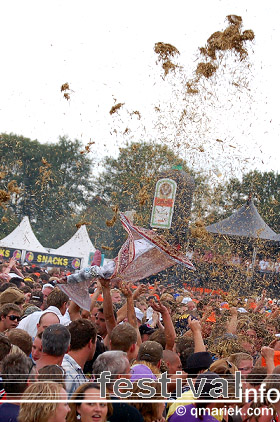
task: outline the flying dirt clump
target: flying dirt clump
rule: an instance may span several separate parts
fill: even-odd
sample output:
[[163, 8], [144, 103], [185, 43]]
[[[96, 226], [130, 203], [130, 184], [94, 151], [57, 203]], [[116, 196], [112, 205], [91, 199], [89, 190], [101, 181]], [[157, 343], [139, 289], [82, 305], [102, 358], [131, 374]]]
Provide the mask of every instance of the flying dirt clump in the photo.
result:
[[244, 30], [242, 33], [242, 17], [235, 15], [229, 15], [226, 17], [229, 24], [227, 28], [223, 31], [215, 31], [208, 39], [205, 47], [199, 48], [200, 54], [207, 60], [204, 62], [199, 62], [195, 70], [196, 78], [187, 82], [186, 85], [186, 90], [188, 94], [197, 94], [199, 91], [198, 84], [201, 77], [210, 78], [216, 73], [223, 57], [223, 53], [230, 51], [236, 53], [240, 61], [244, 60], [248, 55], [245, 42], [254, 40], [255, 36], [253, 30]]
[[242, 61], [248, 54], [244, 41], [253, 41], [255, 37], [254, 32], [250, 30], [241, 31], [242, 25], [242, 17], [234, 15], [230, 15], [226, 17], [230, 25], [223, 31], [219, 31], [215, 32], [208, 38], [206, 46], [200, 49], [201, 54], [213, 60], [217, 60], [217, 53], [223, 51], [229, 50], [234, 51], [238, 54]]
[[163, 62], [162, 63], [162, 67], [164, 71], [164, 75], [166, 76], [170, 71], [174, 71], [176, 69], [177, 65], [173, 64], [169, 57], [173, 57], [176, 55], [180, 55], [180, 54], [179, 50], [175, 47], [173, 45], [161, 42], [159, 42], [155, 44], [154, 49], [155, 53], [159, 55], [159, 61]]
[[116, 104], [113, 106], [112, 107], [109, 113], [111, 114], [109, 115], [112, 115], [118, 111], [124, 104], [125, 103], [119, 103], [117, 104]]
[[217, 70], [217, 66], [216, 66], [211, 63], [199, 63], [196, 69], [196, 74], [198, 75], [202, 75], [206, 77], [207, 78], [211, 77], [216, 71]]

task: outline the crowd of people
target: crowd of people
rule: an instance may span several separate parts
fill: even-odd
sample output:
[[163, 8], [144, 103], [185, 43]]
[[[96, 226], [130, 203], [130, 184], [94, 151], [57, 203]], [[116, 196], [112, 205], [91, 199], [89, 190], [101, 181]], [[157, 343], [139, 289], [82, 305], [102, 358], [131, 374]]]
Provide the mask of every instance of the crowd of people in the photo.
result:
[[[214, 253], [210, 250], [206, 250], [202, 251], [196, 249], [194, 250], [188, 250], [187, 256], [192, 260], [196, 262], [206, 262], [210, 264], [214, 263], [214, 264], [230, 266], [241, 268], [246, 271], [252, 271], [253, 263], [252, 258], [244, 257], [238, 254], [232, 254], [226, 253], [223, 255]], [[254, 263], [254, 270], [263, 274], [270, 274], [274, 273], [278, 274], [280, 271], [280, 261], [279, 257], [275, 258], [268, 257], [264, 255], [260, 255], [262, 256], [258, 256]]]
[[115, 284], [101, 278], [93, 280], [89, 288], [91, 302], [90, 311], [82, 309], [57, 286], [65, 277], [65, 271], [58, 268], [44, 269], [38, 267], [18, 264], [13, 258], [0, 264], [0, 422], [84, 422], [161, 421], [178, 422], [182, 421], [227, 422], [270, 422], [278, 420], [280, 413], [280, 309], [277, 298], [270, 297], [265, 290], [258, 297], [250, 295], [228, 294], [207, 289], [195, 290], [179, 281], [124, 283]]

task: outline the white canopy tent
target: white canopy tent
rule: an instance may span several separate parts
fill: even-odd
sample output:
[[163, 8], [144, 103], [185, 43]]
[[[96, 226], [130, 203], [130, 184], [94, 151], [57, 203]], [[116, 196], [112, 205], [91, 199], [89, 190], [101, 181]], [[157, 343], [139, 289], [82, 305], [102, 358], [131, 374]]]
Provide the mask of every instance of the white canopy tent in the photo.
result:
[[72, 256], [79, 257], [83, 259], [83, 266], [87, 266], [88, 264], [90, 253], [94, 253], [96, 250], [89, 237], [86, 225], [82, 225], [70, 239], [65, 243], [57, 249], [51, 249], [51, 253], [55, 253], [59, 255]]
[[15, 249], [28, 250], [28, 251], [44, 253], [48, 253], [47, 249], [43, 247], [36, 237], [30, 225], [29, 219], [26, 215], [22, 220], [20, 224], [8, 235], [4, 238], [0, 240], [0, 247]]

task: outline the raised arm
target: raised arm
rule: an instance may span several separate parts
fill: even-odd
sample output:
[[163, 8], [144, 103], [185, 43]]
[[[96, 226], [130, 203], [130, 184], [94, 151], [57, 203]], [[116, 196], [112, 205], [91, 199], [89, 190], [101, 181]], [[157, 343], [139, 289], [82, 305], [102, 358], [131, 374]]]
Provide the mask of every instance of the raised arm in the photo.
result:
[[[77, 319], [81, 318], [81, 312], [80, 314], [81, 309], [72, 299], [71, 301], [68, 310], [70, 317], [71, 321], [77, 320]], [[102, 290], [101, 284], [100, 284], [98, 280], [97, 285], [97, 287], [95, 291], [91, 297], [90, 313], [91, 313], [93, 308], [95, 307], [98, 296], [101, 294]]]
[[236, 334], [237, 330], [237, 322], [238, 316], [237, 309], [234, 307], [232, 307], [230, 308], [231, 316], [227, 324], [227, 333]]
[[142, 342], [139, 330], [136, 316], [135, 312], [133, 296], [130, 283], [124, 284], [126, 283], [121, 283], [120, 288], [123, 294], [126, 297], [127, 301], [127, 314], [128, 322], [136, 329], [137, 333], [137, 344], [140, 346]]
[[[117, 321], [118, 323], [124, 320], [127, 316], [127, 303], [126, 303], [118, 310], [117, 315]], [[143, 283], [142, 285], [139, 285], [132, 295], [133, 299], [133, 301], [137, 299], [140, 296], [146, 291], [146, 287]]]
[[271, 374], [273, 371], [275, 367], [274, 360], [274, 349], [270, 348], [271, 347], [263, 346], [261, 350], [261, 354], [262, 356], [265, 360], [267, 368], [267, 374]]
[[188, 324], [192, 332], [195, 346], [194, 349], [194, 353], [200, 352], [204, 352], [206, 351], [206, 347], [203, 340], [201, 329], [201, 325], [199, 321], [194, 319], [193, 320], [191, 316], [189, 316], [188, 320]]
[[102, 287], [103, 297], [103, 313], [106, 323], [108, 337], [109, 337], [112, 330], [117, 324], [114, 316], [113, 305], [111, 296], [110, 281], [105, 279], [101, 278], [100, 283]]
[[176, 334], [171, 317], [167, 309], [164, 305], [162, 305], [160, 301], [156, 303], [154, 300], [151, 305], [154, 311], [159, 312], [162, 316], [164, 326], [164, 330], [166, 341], [166, 345], [165, 349], [173, 351], [173, 349], [175, 342]]

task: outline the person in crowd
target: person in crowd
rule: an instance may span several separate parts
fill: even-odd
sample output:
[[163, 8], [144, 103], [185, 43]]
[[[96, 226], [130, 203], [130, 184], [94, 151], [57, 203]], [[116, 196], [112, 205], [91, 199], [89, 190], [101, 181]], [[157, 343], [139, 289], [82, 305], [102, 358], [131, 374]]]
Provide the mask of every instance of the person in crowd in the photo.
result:
[[251, 355], [247, 353], [239, 352], [241, 353], [236, 353], [229, 356], [228, 360], [236, 366], [241, 373], [242, 379], [245, 380], [247, 375], [252, 371], [253, 367], [253, 359]]
[[[1, 361], [11, 352], [12, 346], [8, 338], [2, 333], [0, 333], [0, 364], [1, 366]], [[4, 389], [1, 374], [0, 376], [0, 400], [2, 399], [5, 394], [5, 390]]]
[[42, 333], [37, 334], [34, 339], [32, 345], [31, 357], [32, 357], [34, 363], [36, 363], [37, 360], [39, 360], [42, 354], [42, 336], [43, 332], [40, 332]]
[[46, 309], [48, 305], [47, 304], [47, 299], [50, 293], [53, 291], [54, 287], [52, 284], [48, 283], [47, 283], [42, 286], [43, 301], [42, 310], [44, 310]]
[[[96, 377], [97, 381], [101, 373], [105, 371], [110, 371], [112, 377], [107, 381], [109, 381], [106, 386], [111, 397], [115, 399], [119, 399], [115, 395], [113, 389], [114, 383], [117, 379], [124, 378], [130, 378], [130, 364], [127, 357], [126, 353], [121, 351], [107, 351], [98, 356], [93, 366], [93, 375]], [[132, 406], [126, 403], [122, 403], [120, 400], [120, 403], [113, 403], [113, 414], [110, 418], [110, 422], [120, 422], [124, 420], [132, 420], [136, 422], [143, 422], [143, 418], [139, 411]]]
[[71, 338], [69, 351], [65, 355], [62, 362], [62, 366], [66, 373], [66, 390], [70, 398], [78, 386], [86, 382], [87, 380], [83, 371], [86, 362], [91, 360], [95, 354], [96, 344], [96, 329], [94, 325], [91, 321], [83, 319], [79, 319], [72, 322], [68, 327]]
[[18, 401], [23, 395], [28, 386], [29, 381], [31, 377], [31, 371], [33, 367], [32, 361], [23, 354], [15, 353], [11, 353], [4, 358], [1, 363], [1, 374], [3, 382], [3, 387], [5, 391], [5, 398], [7, 402], [0, 405], [0, 418], [1, 422], [17, 422], [17, 418], [19, 413], [19, 406]]
[[[211, 354], [208, 352], [197, 352], [192, 354], [188, 357], [186, 361], [185, 366], [183, 366], [183, 372], [187, 373], [187, 377], [192, 380], [193, 384], [195, 384], [197, 377], [207, 371], [213, 362]], [[182, 395], [181, 393], [176, 391], [178, 399], [170, 406], [168, 414], [169, 419], [174, 413], [179, 406], [184, 405], [194, 398], [190, 388], [189, 384], [186, 384], [183, 389]]]
[[65, 390], [66, 390], [65, 382], [66, 374], [66, 373], [63, 367], [56, 364], [54, 365], [47, 365], [39, 369], [37, 376], [37, 381], [49, 381], [56, 382], [62, 385]]
[[39, 334], [43, 333], [46, 328], [52, 325], [61, 323], [60, 322], [60, 320], [56, 313], [47, 311], [46, 311], [42, 313], [37, 324], [37, 334]]
[[0, 333], [0, 363], [4, 358], [4, 357], [10, 353], [11, 349], [11, 343], [7, 336], [2, 333]]
[[137, 359], [138, 364], [139, 362], [143, 363], [147, 362], [155, 367], [159, 369], [161, 365], [161, 363], [163, 356], [163, 350], [162, 346], [158, 343], [154, 341], [147, 341], [143, 343], [142, 343], [139, 349]]
[[24, 293], [25, 299], [25, 305], [29, 303], [30, 301], [31, 296], [32, 294], [32, 290], [30, 286], [29, 288], [29, 286], [25, 284], [24, 286], [19, 289]]
[[6, 304], [10, 304], [12, 303], [18, 305], [22, 310], [23, 305], [25, 302], [25, 297], [23, 292], [16, 287], [7, 287], [0, 295], [0, 306]]
[[18, 326], [21, 316], [22, 312], [21, 308], [17, 305], [13, 303], [6, 303], [0, 307], [0, 332], [6, 332]]
[[28, 357], [31, 355], [32, 347], [32, 339], [30, 335], [25, 331], [17, 328], [14, 328], [7, 332], [7, 336], [11, 343], [12, 344], [18, 346]]
[[[70, 410], [67, 400], [67, 394], [61, 384], [53, 382], [36, 382], [28, 387], [25, 392], [25, 399], [27, 402], [21, 403], [18, 419], [18, 422], [61, 422], [66, 421], [66, 418]], [[38, 397], [44, 398], [44, 402], [28, 402], [34, 400], [38, 399]], [[59, 400], [60, 402], [55, 402]]]
[[155, 329], [146, 324], [142, 324], [139, 326], [139, 330], [141, 337], [142, 342], [149, 340], [151, 334], [155, 332]]
[[26, 331], [30, 334], [33, 339], [37, 332], [38, 327], [37, 326], [41, 317], [45, 313], [53, 313], [59, 318], [59, 322], [64, 325], [68, 325], [71, 321], [69, 317], [66, 312], [67, 310], [67, 306], [69, 299], [67, 295], [59, 289], [55, 288], [48, 296], [47, 301], [47, 310], [43, 311], [34, 312], [30, 315], [21, 320], [18, 328], [24, 329]]
[[130, 362], [136, 358], [138, 353], [139, 348], [137, 342], [137, 333], [135, 328], [128, 323], [124, 323], [116, 326], [112, 331], [110, 335], [110, 350], [119, 350], [127, 353], [127, 357]]
[[34, 290], [31, 295], [29, 302], [29, 304], [37, 307], [42, 310], [43, 310], [43, 302], [44, 298], [43, 294], [41, 290]]
[[103, 308], [99, 308], [98, 311], [95, 316], [95, 323], [97, 328], [97, 332], [100, 337], [104, 340], [107, 335], [107, 329]]
[[[207, 381], [204, 383], [200, 393], [200, 401], [198, 402], [194, 401], [193, 403], [189, 404], [182, 404], [179, 412], [174, 412], [168, 419], [169, 422], [196, 422], [200, 421], [207, 422], [217, 422], [217, 409], [224, 406], [222, 399], [222, 395], [220, 398], [216, 399], [214, 403], [210, 394], [210, 391], [213, 387], [212, 380], [216, 382], [220, 378], [218, 374], [208, 371], [202, 374], [198, 375], [195, 384], [196, 392], [199, 387], [202, 378]], [[199, 410], [201, 413], [204, 409], [205, 414], [199, 415]], [[204, 399], [206, 400], [205, 402], [201, 401]], [[207, 401], [213, 401], [210, 403]]]
[[155, 394], [153, 400], [147, 399], [145, 401], [139, 402], [139, 395], [140, 393], [144, 394], [148, 393], [144, 389], [139, 387], [135, 381], [133, 384], [133, 395], [129, 398], [133, 401], [132, 404], [136, 409], [138, 409], [142, 416], [143, 416], [144, 422], [152, 422], [156, 421], [160, 422], [164, 422], [166, 420], [163, 416], [165, 408], [165, 403], [163, 402], [164, 398], [161, 395], [161, 388], [159, 382], [150, 383], [149, 386], [155, 389]]
[[112, 303], [115, 304], [120, 304], [122, 301], [121, 293], [119, 289], [113, 288], [112, 290], [111, 288], [111, 293]]
[[36, 364], [37, 370], [38, 370], [47, 365], [57, 364], [61, 366], [64, 356], [68, 352], [70, 345], [71, 336], [69, 331], [66, 327], [61, 324], [55, 324], [46, 328], [42, 336], [42, 353], [41, 357], [37, 360]]
[[[113, 413], [113, 407], [110, 401], [110, 397], [108, 394], [105, 400], [100, 397], [100, 384], [96, 383], [87, 383], [79, 386], [75, 392], [72, 397], [73, 402], [70, 405], [70, 412], [67, 418], [67, 422], [87, 422], [91, 421], [106, 422], [110, 419]], [[92, 399], [96, 402], [87, 402]]]

